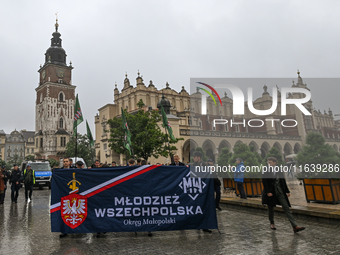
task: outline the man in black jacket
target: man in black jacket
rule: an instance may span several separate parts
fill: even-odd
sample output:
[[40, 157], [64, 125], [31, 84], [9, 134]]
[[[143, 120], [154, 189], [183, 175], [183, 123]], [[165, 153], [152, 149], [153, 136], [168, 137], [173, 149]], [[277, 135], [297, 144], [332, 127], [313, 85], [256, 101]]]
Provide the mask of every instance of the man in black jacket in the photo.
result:
[[174, 166], [185, 166], [185, 164], [179, 161], [179, 157], [176, 153], [174, 156], [174, 162], [169, 165]]
[[[194, 160], [193, 166], [206, 166], [206, 164], [203, 160], [203, 157], [201, 152], [197, 151], [196, 151], [193, 156], [193, 160]], [[208, 229], [203, 229], [203, 232], [212, 233], [212, 231]]]
[[23, 181], [23, 177], [20, 170], [19, 170], [17, 165], [14, 165], [14, 168], [10, 176], [11, 190], [11, 197], [12, 203], [17, 203], [17, 199], [19, 194], [19, 190], [21, 187], [21, 182]]
[[269, 166], [268, 171], [262, 176], [262, 180], [264, 189], [262, 196], [262, 203], [268, 205], [270, 227], [272, 230], [276, 230], [274, 223], [274, 207], [277, 205], [281, 205], [283, 209], [293, 228], [294, 233], [301, 231], [305, 229], [304, 227], [298, 227], [296, 221], [291, 212], [289, 208], [291, 206], [289, 202], [288, 197], [290, 196], [290, 192], [288, 188], [284, 177], [279, 168], [276, 168], [277, 159], [274, 157], [268, 157], [267, 162]]
[[[221, 197], [221, 182], [218, 177], [216, 173], [217, 172], [211, 172], [211, 173], [213, 177], [214, 182], [215, 200], [215, 205], [216, 209], [220, 210], [220, 211], [222, 210], [220, 206], [219, 205]], [[214, 166], [213, 161], [212, 159], [208, 159], [207, 163], [209, 167], [210, 166]]]

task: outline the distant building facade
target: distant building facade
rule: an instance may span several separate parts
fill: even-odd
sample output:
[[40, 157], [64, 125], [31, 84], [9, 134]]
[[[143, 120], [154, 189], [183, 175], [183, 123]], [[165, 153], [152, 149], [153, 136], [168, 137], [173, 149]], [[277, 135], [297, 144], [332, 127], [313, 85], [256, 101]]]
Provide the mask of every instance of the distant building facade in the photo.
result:
[[5, 147], [6, 139], [6, 135], [4, 131], [5, 130], [0, 130], [0, 160], [5, 160]]
[[[313, 109], [312, 100], [304, 104], [307, 110], [312, 113], [312, 116], [306, 116], [295, 106], [291, 105], [287, 106], [287, 114], [284, 118], [294, 120], [300, 123], [295, 127], [285, 127], [276, 122], [272, 125], [267, 123], [261, 127], [252, 127], [240, 125], [218, 125], [214, 128], [211, 119], [231, 119], [235, 122], [247, 121], [252, 118], [261, 119], [282, 119], [280, 106], [281, 96], [278, 90], [278, 107], [274, 113], [269, 116], [263, 117], [252, 114], [246, 106], [244, 116], [232, 116], [233, 100], [226, 95], [222, 98], [223, 106], [216, 107], [210, 96], [207, 100], [207, 115], [202, 115], [200, 111], [201, 107], [201, 95], [199, 91], [191, 95], [183, 88], [179, 93], [172, 89], [168, 83], [165, 88], [158, 91], [152, 81], [147, 87], [138, 73], [135, 86], [131, 85], [129, 79], [125, 77], [123, 89], [119, 91], [116, 84], [114, 91], [114, 102], [103, 106], [95, 117], [96, 151], [96, 156], [100, 161], [109, 163], [113, 161], [123, 163], [123, 155], [116, 155], [109, 147], [109, 127], [106, 121], [116, 116], [120, 117], [121, 107], [131, 113], [138, 109], [137, 103], [141, 98], [145, 105], [145, 110], [158, 109], [157, 105], [162, 99], [162, 94], [171, 105], [170, 112], [167, 116], [172, 127], [175, 137], [185, 139], [176, 144], [178, 154], [183, 162], [189, 162], [193, 151], [197, 147], [202, 147], [206, 154], [215, 161], [223, 148], [228, 147], [231, 152], [237, 143], [244, 143], [250, 146], [263, 157], [267, 154], [271, 147], [275, 147], [285, 156], [299, 152], [304, 144], [306, 135], [310, 132], [321, 132], [328, 143], [338, 152], [340, 147], [340, 131], [334, 120], [332, 110], [322, 113]], [[254, 108], [262, 110], [269, 109], [272, 105], [272, 98], [265, 86], [262, 96], [253, 102]], [[308, 89], [298, 71], [297, 83], [293, 82], [292, 87]], [[162, 158], [156, 159], [152, 158], [148, 160], [152, 164], [159, 162], [163, 163], [169, 160]], [[303, 98], [305, 94], [299, 93], [288, 94], [288, 98]]]
[[9, 134], [5, 134], [4, 130], [0, 130], [0, 137], [1, 141], [0, 146], [1, 150], [0, 155], [1, 155], [1, 159], [7, 162], [12, 160], [15, 157], [17, 157], [18, 161], [23, 161], [27, 155], [34, 155], [34, 142], [35, 132], [31, 131], [21, 130], [20, 132], [16, 130], [13, 131]]
[[73, 134], [73, 120], [75, 100], [75, 90], [76, 86], [72, 85], [71, 76], [73, 68], [71, 62], [68, 66], [66, 63], [66, 53], [62, 46], [62, 42], [61, 35], [58, 31], [58, 22], [55, 23], [55, 31], [52, 35], [51, 41], [51, 45], [47, 50], [45, 54], [45, 62], [43, 66], [40, 66], [39, 73], [39, 85], [36, 89], [35, 130], [34, 153], [37, 159], [48, 159], [53, 158], [58, 160], [63, 156], [71, 135]]

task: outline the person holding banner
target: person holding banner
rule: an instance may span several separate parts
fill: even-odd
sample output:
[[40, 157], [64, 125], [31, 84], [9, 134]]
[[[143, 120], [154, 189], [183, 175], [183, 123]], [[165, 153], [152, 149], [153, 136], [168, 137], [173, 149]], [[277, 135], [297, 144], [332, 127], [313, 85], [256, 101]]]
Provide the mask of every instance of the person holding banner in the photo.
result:
[[[194, 159], [194, 164], [192, 165], [197, 166], [206, 166], [206, 164], [207, 163], [203, 162], [202, 158], [202, 154], [198, 151], [197, 150], [194, 154], [194, 156], [193, 161]], [[208, 229], [203, 229], [203, 232], [212, 233], [212, 231]]]
[[[70, 163], [68, 158], [64, 158], [63, 161], [63, 167], [60, 169], [70, 169], [70, 165], [69, 165]], [[62, 233], [58, 236], [61, 238], [63, 238], [67, 236], [67, 233]]]
[[129, 158], [128, 165], [129, 166], [134, 166], [135, 165], [135, 161], [132, 157], [130, 160]]
[[179, 157], [176, 153], [174, 156], [174, 162], [169, 165], [172, 166], [185, 166], [185, 164], [179, 161]]
[[[216, 209], [220, 210], [220, 211], [222, 210], [220, 206], [219, 205], [221, 197], [221, 182], [216, 173], [217, 172], [213, 172], [211, 173], [214, 181], [215, 200], [215, 205]], [[213, 166], [214, 164], [212, 159], [208, 159], [208, 161], [207, 161], [209, 166]]]

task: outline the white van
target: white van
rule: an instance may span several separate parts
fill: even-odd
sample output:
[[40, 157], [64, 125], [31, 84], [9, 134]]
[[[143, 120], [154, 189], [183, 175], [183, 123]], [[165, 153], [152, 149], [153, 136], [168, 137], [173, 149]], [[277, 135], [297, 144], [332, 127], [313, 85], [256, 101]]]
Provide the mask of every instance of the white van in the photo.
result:
[[[70, 157], [69, 159], [72, 159], [73, 163], [72, 161], [72, 167], [76, 168], [76, 165], [75, 165], [77, 161], [82, 161], [84, 165], [84, 168], [87, 168], [87, 166], [83, 158], [77, 157], [78, 158], [74, 157]], [[64, 167], [63, 166], [63, 158], [61, 158], [60, 161], [60, 168]]]

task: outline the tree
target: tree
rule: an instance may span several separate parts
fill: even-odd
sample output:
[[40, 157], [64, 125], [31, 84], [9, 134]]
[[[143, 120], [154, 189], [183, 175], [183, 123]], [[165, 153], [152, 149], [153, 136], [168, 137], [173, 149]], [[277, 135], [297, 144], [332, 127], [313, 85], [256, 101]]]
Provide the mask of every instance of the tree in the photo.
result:
[[258, 161], [258, 162], [262, 162], [263, 159], [262, 158], [260, 154], [256, 151], [255, 146], [251, 144], [250, 146], [249, 144], [249, 148], [251, 152], [253, 152], [256, 157]]
[[57, 168], [60, 164], [60, 162], [58, 160], [54, 159], [50, 159], [48, 160], [52, 169], [55, 165]]
[[226, 147], [222, 149], [221, 153], [218, 158], [217, 163], [218, 165], [222, 167], [223, 166], [228, 166], [228, 161], [232, 156], [232, 152], [229, 152], [229, 149]]
[[299, 165], [308, 165], [312, 164], [316, 165], [321, 164], [334, 165], [340, 163], [340, 157], [339, 153], [335, 151], [333, 147], [325, 143], [325, 138], [320, 134], [315, 132], [307, 134], [306, 139], [306, 144], [302, 148], [302, 150], [298, 153], [296, 158]]
[[[87, 136], [88, 135], [82, 135], [78, 133], [77, 136], [78, 143], [77, 146], [77, 157], [82, 158], [84, 159], [85, 163], [89, 166], [93, 164], [94, 150], [94, 148], [90, 146], [90, 141]], [[75, 153], [76, 137], [74, 136], [70, 138], [70, 140], [66, 146], [65, 157], [75, 157]]]
[[[163, 133], [160, 128], [158, 123], [161, 121], [161, 116], [157, 110], [149, 111], [145, 111], [141, 108], [145, 105], [141, 99], [138, 103], [139, 111], [135, 114], [130, 114], [125, 110], [125, 115], [131, 135], [131, 145], [133, 153], [139, 158], [144, 158], [146, 161], [150, 157], [158, 158], [160, 156], [167, 157], [172, 151], [177, 150], [176, 146], [171, 145], [182, 139], [182, 138], [169, 142], [168, 135]], [[122, 118], [114, 117], [113, 119], [109, 119], [108, 123], [110, 126], [110, 133], [109, 146], [115, 153], [122, 154], [127, 154], [127, 151], [124, 146], [124, 131], [122, 125]], [[133, 155], [127, 155], [127, 157], [133, 157]]]
[[26, 161], [34, 161], [35, 160], [35, 156], [33, 155], [27, 155], [25, 158]]
[[241, 143], [237, 143], [234, 147], [234, 152], [232, 156], [228, 161], [228, 165], [235, 166], [236, 166], [236, 158], [240, 158], [244, 161], [244, 166], [248, 167], [257, 166], [256, 171], [254, 170], [256, 169], [252, 168], [250, 169], [254, 169], [253, 171], [249, 171], [245, 173], [245, 178], [261, 178], [261, 173], [260, 164], [255, 153], [251, 151], [248, 145]]
[[202, 161], [206, 162], [208, 159], [208, 158], [203, 150], [203, 148], [201, 147], [196, 147], [196, 148], [191, 156], [190, 162], [193, 162], [193, 156], [195, 153], [196, 152], [200, 152], [202, 155]]
[[2, 166], [6, 166], [6, 162], [4, 160], [0, 159], [0, 168]]
[[272, 147], [269, 151], [266, 156], [263, 160], [262, 163], [263, 165], [267, 165], [267, 161], [268, 157], [274, 157], [278, 160], [277, 161], [276, 165], [279, 166], [284, 165], [284, 163], [282, 155], [276, 147]]
[[10, 158], [11, 159], [7, 162], [9, 165], [13, 165], [15, 164], [19, 166], [20, 166], [23, 160], [21, 156], [20, 158], [18, 154], [15, 154], [14, 156]]

